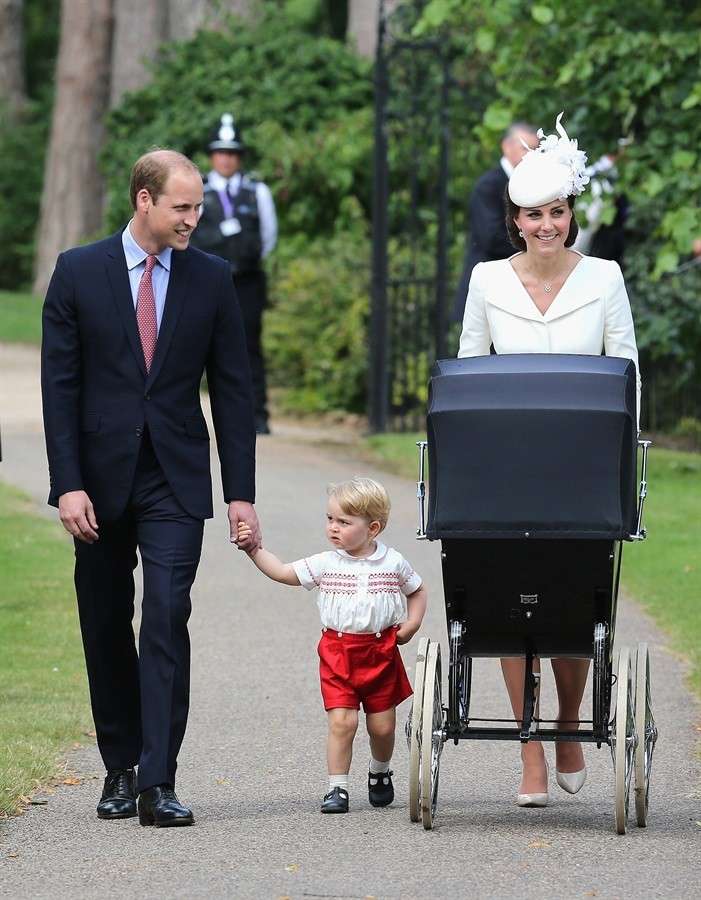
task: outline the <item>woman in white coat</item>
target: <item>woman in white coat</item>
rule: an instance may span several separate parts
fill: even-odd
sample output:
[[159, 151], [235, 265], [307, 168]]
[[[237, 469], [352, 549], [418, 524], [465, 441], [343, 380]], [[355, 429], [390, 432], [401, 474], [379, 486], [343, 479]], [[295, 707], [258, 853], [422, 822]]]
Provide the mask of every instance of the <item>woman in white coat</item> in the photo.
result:
[[[540, 130], [540, 147], [529, 152], [515, 169], [506, 191], [506, 224], [513, 244], [520, 252], [505, 260], [480, 263], [474, 268], [469, 286], [458, 357], [488, 355], [492, 345], [496, 353], [532, 353], [602, 354], [633, 359], [638, 367], [638, 357], [630, 305], [621, 271], [615, 262], [585, 256], [570, 249], [579, 231], [574, 214], [575, 196], [581, 193], [589, 179], [584, 173], [586, 157], [560, 124], [561, 113], [556, 122], [557, 134], [545, 136]], [[559, 703], [558, 720], [564, 723], [578, 720], [589, 667], [588, 659], [552, 659]], [[522, 806], [546, 806], [548, 801], [548, 770], [541, 742], [522, 744], [523, 775], [516, 802]], [[581, 743], [556, 742], [556, 781], [566, 792], [577, 793], [586, 781], [586, 770]], [[520, 719], [523, 709], [524, 659], [502, 659], [502, 668], [515, 718]], [[640, 379], [638, 374], [638, 411], [640, 406]]]

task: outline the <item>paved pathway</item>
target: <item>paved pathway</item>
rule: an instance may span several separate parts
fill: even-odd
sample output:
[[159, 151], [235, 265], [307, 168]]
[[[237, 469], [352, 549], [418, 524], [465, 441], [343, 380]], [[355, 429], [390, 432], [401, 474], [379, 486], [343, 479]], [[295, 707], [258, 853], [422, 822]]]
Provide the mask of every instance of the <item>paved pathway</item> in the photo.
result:
[[[351, 778], [351, 814], [322, 818], [317, 808], [325, 786], [324, 749], [325, 719], [319, 698], [315, 658], [318, 622], [312, 594], [267, 582], [226, 540], [226, 521], [220, 504], [217, 519], [207, 524], [202, 562], [192, 601], [193, 675], [191, 717], [181, 756], [178, 789], [183, 800], [193, 803], [198, 822], [194, 829], [142, 829], [136, 820], [106, 823], [96, 820], [93, 809], [101, 786], [102, 767], [94, 745], [68, 754], [68, 766], [81, 783], [59, 787], [46, 804], [0, 825], [0, 896], [19, 898], [137, 898], [148, 895], [169, 898], [340, 898], [529, 897], [680, 898], [696, 894], [701, 874], [698, 739], [699, 708], [683, 687], [683, 669], [657, 630], [635, 605], [624, 601], [616, 637], [630, 644], [645, 638], [651, 645], [655, 713], [662, 733], [654, 763], [650, 827], [618, 837], [613, 831], [613, 775], [609, 749], [585, 748], [591, 779], [575, 798], [553, 787], [551, 805], [545, 810], [519, 810], [512, 800], [518, 783], [518, 747], [509, 743], [448, 744], [443, 754], [437, 827], [431, 833], [409, 822], [407, 807], [407, 751], [399, 739], [394, 764], [399, 797], [391, 809], [373, 810], [365, 799], [366, 745], [359, 737]], [[331, 452], [302, 438], [299, 429], [279, 427], [276, 434], [259, 442], [259, 510], [267, 544], [288, 560], [323, 547], [324, 484], [369, 467], [354, 460], [352, 450]], [[46, 490], [42, 436], [37, 420], [36, 352], [0, 347], [3, 454], [0, 477], [24, 488], [43, 506]], [[430, 609], [422, 632], [446, 644], [438, 545], [414, 542], [414, 489], [410, 482], [370, 471], [386, 482], [394, 501], [388, 539], [402, 549], [424, 576], [430, 591]], [[504, 691], [496, 664], [489, 661], [475, 667], [480, 709], [504, 710]], [[412, 676], [416, 640], [403, 653]], [[552, 693], [544, 693], [543, 709], [552, 709]]]

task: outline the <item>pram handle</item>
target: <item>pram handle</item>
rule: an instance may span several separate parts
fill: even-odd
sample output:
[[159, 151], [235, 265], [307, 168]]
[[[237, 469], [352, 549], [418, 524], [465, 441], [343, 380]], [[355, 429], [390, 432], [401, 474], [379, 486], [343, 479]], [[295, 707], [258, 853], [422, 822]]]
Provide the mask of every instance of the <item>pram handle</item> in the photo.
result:
[[426, 540], [425, 519], [425, 489], [424, 470], [425, 450], [427, 446], [427, 441], [417, 441], [416, 444], [419, 451], [419, 478], [417, 482], [417, 496], [418, 502], [419, 524], [416, 534], [418, 540]]
[[641, 468], [641, 477], [639, 493], [639, 499], [635, 533], [630, 535], [630, 540], [644, 540], [647, 536], [646, 530], [643, 526], [643, 511], [645, 499], [647, 495], [647, 466], [648, 450], [652, 442], [649, 440], [642, 440], [638, 439], [638, 447], [642, 447], [643, 452]]

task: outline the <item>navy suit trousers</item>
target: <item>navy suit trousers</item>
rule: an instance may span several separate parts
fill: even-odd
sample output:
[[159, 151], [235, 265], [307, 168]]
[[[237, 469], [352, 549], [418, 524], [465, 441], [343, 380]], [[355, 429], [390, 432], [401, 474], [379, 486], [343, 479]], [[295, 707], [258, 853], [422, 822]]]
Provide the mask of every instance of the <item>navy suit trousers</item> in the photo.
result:
[[[100, 753], [108, 770], [138, 766], [138, 789], [142, 791], [156, 784], [175, 784], [177, 757], [185, 733], [189, 704], [190, 646], [187, 624], [191, 611], [190, 591], [199, 564], [204, 522], [189, 515], [178, 502], [168, 484], [146, 432], [143, 439], [128, 507], [116, 522], [99, 522], [99, 540], [91, 545], [76, 540], [75, 581], [93, 714]], [[144, 587], [137, 655], [133, 625], [135, 587], [133, 573], [137, 564], [137, 548], [141, 557]]]

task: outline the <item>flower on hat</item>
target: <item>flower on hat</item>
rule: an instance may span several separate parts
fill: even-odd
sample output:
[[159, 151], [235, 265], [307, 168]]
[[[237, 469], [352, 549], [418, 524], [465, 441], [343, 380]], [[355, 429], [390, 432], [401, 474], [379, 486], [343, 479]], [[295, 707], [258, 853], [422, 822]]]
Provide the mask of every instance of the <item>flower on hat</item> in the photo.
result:
[[568, 167], [571, 176], [568, 183], [562, 186], [568, 191], [559, 198], [564, 200], [568, 196], [581, 194], [591, 179], [586, 172], [587, 154], [578, 148], [578, 140], [570, 139], [561, 123], [563, 111], [557, 117], [555, 126], [557, 134], [545, 135], [542, 128], [538, 130], [537, 136], [540, 140], [539, 147], [534, 152], [552, 154], [553, 161]]
[[537, 207], [553, 201], [581, 194], [591, 178], [586, 171], [587, 154], [578, 148], [577, 140], [570, 139], [561, 123], [562, 111], [556, 119], [556, 134], [545, 135], [542, 128], [537, 133], [540, 143], [536, 149], [529, 149], [521, 161], [516, 167], [509, 183], [509, 194], [516, 205], [523, 207]]

